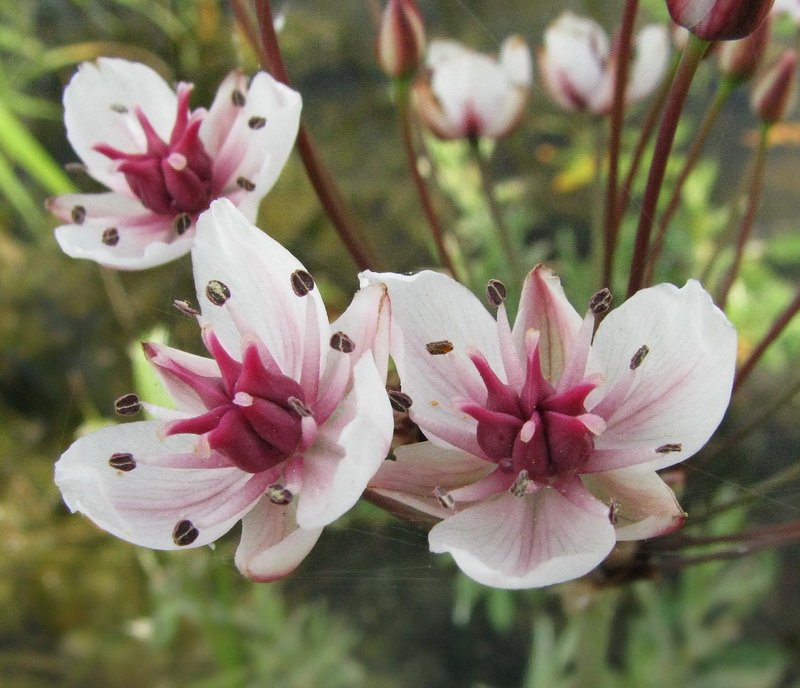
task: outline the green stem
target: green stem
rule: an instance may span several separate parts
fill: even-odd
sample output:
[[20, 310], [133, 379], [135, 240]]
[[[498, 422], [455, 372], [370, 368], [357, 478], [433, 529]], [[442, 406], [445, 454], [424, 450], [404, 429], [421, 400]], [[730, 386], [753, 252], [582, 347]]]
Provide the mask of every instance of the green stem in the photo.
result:
[[495, 195], [494, 183], [490, 168], [480, 149], [480, 143], [478, 137], [470, 137], [469, 142], [473, 157], [478, 168], [482, 191], [496, 232], [512, 274], [515, 280], [521, 278], [523, 272], [520, 261], [519, 253], [512, 240]]
[[690, 33], [689, 43], [683, 53], [670, 89], [656, 142], [642, 204], [630, 270], [627, 296], [631, 296], [644, 286], [644, 274], [650, 242], [650, 238], [659, 196], [678, 124], [693, 77], [709, 44]]

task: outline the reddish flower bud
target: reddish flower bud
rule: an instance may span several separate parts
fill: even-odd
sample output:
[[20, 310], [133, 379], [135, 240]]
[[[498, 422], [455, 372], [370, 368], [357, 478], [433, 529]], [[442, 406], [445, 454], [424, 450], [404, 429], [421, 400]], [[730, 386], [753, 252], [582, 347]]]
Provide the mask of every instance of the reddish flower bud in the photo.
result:
[[399, 78], [412, 75], [422, 62], [425, 54], [425, 30], [423, 17], [414, 0], [389, 0], [383, 14], [376, 43], [376, 54], [381, 69], [391, 78]]
[[717, 57], [719, 69], [724, 75], [740, 81], [747, 81], [754, 75], [766, 51], [770, 38], [772, 21], [768, 16], [752, 34], [739, 40], [721, 43], [717, 52]]
[[749, 35], [759, 26], [772, 8], [774, 0], [666, 0], [669, 12], [675, 22], [688, 29], [700, 38], [709, 41], [738, 39]]
[[773, 124], [783, 119], [795, 103], [797, 90], [795, 76], [797, 64], [797, 54], [792, 48], [784, 52], [774, 63], [757, 78], [751, 96], [751, 106], [757, 117], [766, 123]]

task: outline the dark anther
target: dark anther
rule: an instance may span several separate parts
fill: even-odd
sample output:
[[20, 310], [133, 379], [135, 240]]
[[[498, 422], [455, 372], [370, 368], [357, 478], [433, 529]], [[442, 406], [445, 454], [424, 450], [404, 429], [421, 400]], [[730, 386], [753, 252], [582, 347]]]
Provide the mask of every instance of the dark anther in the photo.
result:
[[388, 390], [388, 394], [391, 406], [396, 411], [401, 413], [406, 412], [412, 405], [412, 400], [410, 396], [399, 391], [393, 390]]
[[111, 110], [115, 112], [121, 114], [125, 114], [129, 112], [128, 108], [124, 105], [119, 103], [115, 103], [110, 106]]
[[138, 396], [133, 393], [129, 393], [117, 398], [114, 403], [115, 412], [119, 415], [126, 416], [136, 415], [140, 411], [141, 407]]
[[678, 443], [669, 443], [660, 446], [655, 449], [656, 453], [664, 454], [669, 453], [678, 452], [682, 451], [682, 444]]
[[426, 344], [426, 348], [429, 354], [434, 355], [442, 355], [451, 352], [454, 348], [452, 343], [447, 340], [441, 340], [439, 341], [430, 342]]
[[239, 176], [236, 180], [237, 185], [244, 190], [250, 192], [255, 190], [256, 186], [253, 182], [243, 176]]
[[69, 162], [64, 165], [65, 171], [69, 173], [75, 175], [82, 174], [88, 174], [88, 168], [85, 164], [78, 162]]
[[433, 491], [434, 496], [442, 507], [452, 510], [455, 509], [455, 501], [451, 494], [438, 485]]
[[521, 470], [516, 479], [509, 489], [509, 491], [513, 496], [520, 497], [525, 496], [527, 488], [530, 482], [528, 471], [524, 469]]
[[498, 307], [506, 300], [507, 292], [505, 285], [500, 281], [492, 278], [488, 283], [486, 289], [486, 298], [490, 305], [494, 307]]
[[120, 237], [118, 231], [116, 227], [109, 227], [103, 231], [102, 238], [102, 243], [109, 246], [116, 246], [119, 242]]
[[74, 223], [79, 225], [83, 223], [86, 217], [86, 210], [84, 206], [80, 205], [75, 205], [71, 211], [71, 218]]
[[646, 345], [642, 345], [636, 352], [631, 359], [629, 368], [633, 370], [637, 369], [642, 364], [646, 357], [649, 353], [650, 349]]
[[290, 503], [294, 496], [292, 492], [282, 485], [276, 483], [271, 485], [266, 488], [266, 495], [271, 502], [278, 505], [285, 505]]
[[348, 354], [353, 352], [355, 348], [354, 342], [344, 333], [340, 331], [335, 333], [331, 336], [330, 343], [331, 348], [337, 351]]
[[609, 520], [611, 524], [617, 526], [619, 519], [619, 514], [621, 510], [621, 505], [615, 499], [611, 498], [609, 506]]
[[109, 459], [108, 464], [113, 468], [121, 471], [128, 472], [136, 468], [136, 462], [131, 453], [114, 453]]
[[244, 94], [240, 90], [236, 89], [231, 92], [231, 99], [233, 104], [238, 107], [244, 107], [246, 103], [246, 99]]
[[173, 306], [186, 315], [193, 317], [200, 315], [200, 312], [195, 309], [188, 301], [184, 300], [173, 300]]
[[185, 519], [178, 522], [174, 528], [172, 535], [174, 543], [179, 546], [186, 546], [191, 544], [196, 540], [199, 535], [199, 530], [193, 525], [191, 521]]
[[217, 280], [210, 280], [206, 287], [206, 296], [214, 305], [221, 306], [225, 304], [231, 297], [231, 293], [228, 287], [223, 283]]
[[309, 417], [313, 416], [312, 410], [301, 400], [294, 396], [290, 396], [287, 401], [290, 407], [301, 417]]
[[259, 116], [252, 116], [248, 121], [248, 126], [252, 129], [257, 130], [263, 128], [266, 124], [267, 121], [265, 117]]
[[304, 296], [314, 289], [315, 283], [313, 278], [309, 273], [304, 270], [296, 270], [290, 277], [292, 289], [297, 296]]
[[607, 312], [610, 308], [613, 299], [611, 292], [608, 288], [603, 288], [592, 296], [589, 302], [589, 309], [596, 317]]
[[177, 235], [182, 235], [188, 230], [191, 225], [192, 220], [190, 215], [187, 213], [182, 213], [177, 215], [174, 221], [173, 227]]

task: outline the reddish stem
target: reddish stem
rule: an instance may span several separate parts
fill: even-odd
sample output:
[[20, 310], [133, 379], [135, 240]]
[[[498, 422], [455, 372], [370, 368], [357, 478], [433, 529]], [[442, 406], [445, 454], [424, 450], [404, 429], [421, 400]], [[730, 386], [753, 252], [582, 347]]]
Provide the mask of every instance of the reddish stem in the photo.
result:
[[613, 98], [610, 114], [609, 165], [606, 193], [604, 232], [605, 239], [602, 283], [598, 286], [611, 288], [613, 273], [613, 261], [617, 240], [616, 210], [619, 157], [625, 100], [632, 47], [631, 43], [635, 19], [638, 8], [638, 0], [626, 0], [622, 24], [617, 42], [616, 51], [617, 61], [615, 66]]
[[[331, 175], [318, 154], [306, 126], [301, 121], [297, 139], [297, 148], [309, 178], [325, 211], [343, 242], [359, 269], [381, 269], [380, 265], [370, 253], [355, 228], [356, 223]], [[262, 60], [265, 68], [280, 82], [290, 86], [290, 79], [283, 60], [274, 27], [272, 14], [269, 0], [255, 0], [255, 9], [261, 37], [260, 43], [263, 49]]]
[[693, 76], [709, 44], [691, 34], [682, 56], [668, 95], [665, 109], [655, 146], [642, 205], [631, 264], [627, 296], [631, 296], [643, 286], [644, 274], [652, 229], [659, 196], [678, 124]]

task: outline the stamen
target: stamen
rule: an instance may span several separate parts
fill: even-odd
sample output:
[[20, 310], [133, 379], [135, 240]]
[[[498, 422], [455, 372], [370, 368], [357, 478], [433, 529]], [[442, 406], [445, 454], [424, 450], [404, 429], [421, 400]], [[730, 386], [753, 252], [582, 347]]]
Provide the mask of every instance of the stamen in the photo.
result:
[[500, 280], [492, 279], [487, 283], [486, 294], [487, 301], [494, 307], [498, 307], [507, 299], [507, 290], [504, 284]]
[[453, 344], [447, 340], [440, 340], [427, 343], [426, 348], [429, 354], [434, 355], [443, 355], [451, 352], [454, 348]]
[[177, 235], [182, 235], [190, 228], [192, 220], [190, 215], [187, 213], [182, 213], [176, 216], [173, 227]]
[[190, 520], [185, 519], [178, 522], [174, 528], [172, 535], [174, 543], [179, 546], [186, 546], [191, 544], [196, 540], [199, 535], [199, 530], [194, 526]]
[[658, 453], [662, 454], [678, 452], [682, 451], [682, 444], [678, 443], [670, 443], [659, 446], [655, 451]]
[[64, 165], [65, 171], [69, 173], [75, 175], [82, 174], [88, 174], [88, 168], [85, 164], [78, 162], [69, 162]]
[[74, 223], [79, 225], [83, 223], [86, 217], [86, 210], [84, 206], [80, 205], [75, 205], [71, 211], [71, 218]]
[[455, 500], [449, 492], [440, 486], [436, 486], [433, 491], [434, 496], [442, 507], [451, 510], [455, 510]]
[[271, 502], [277, 505], [287, 505], [292, 501], [294, 496], [292, 492], [282, 485], [276, 483], [267, 487], [265, 494]]
[[388, 390], [387, 392], [390, 400], [390, 404], [395, 411], [402, 413], [407, 412], [412, 405], [412, 400], [410, 396], [402, 392], [395, 390]]
[[131, 453], [114, 453], [108, 460], [109, 465], [113, 468], [124, 472], [128, 472], [135, 469], [137, 464]]
[[129, 109], [124, 105], [119, 103], [115, 103], [110, 105], [110, 109], [115, 112], [121, 114], [125, 114], [129, 112]]
[[528, 471], [524, 469], [520, 471], [520, 472], [514, 482], [509, 488], [509, 492], [516, 497], [521, 497], [525, 495], [530, 482]]
[[217, 280], [210, 280], [206, 287], [206, 296], [212, 304], [219, 306], [223, 305], [231, 298], [231, 293], [228, 287], [223, 283]]
[[354, 342], [344, 333], [340, 331], [333, 334], [330, 340], [330, 345], [332, 349], [348, 354], [353, 352], [355, 348]]
[[246, 103], [246, 99], [244, 94], [238, 89], [234, 89], [231, 94], [231, 99], [233, 104], [238, 107], [244, 107]]
[[108, 246], [116, 246], [119, 242], [120, 236], [117, 227], [109, 227], [103, 231], [102, 238], [102, 243]]
[[611, 292], [608, 288], [603, 288], [592, 296], [589, 302], [589, 309], [596, 317], [605, 313], [610, 309], [613, 298]]
[[303, 401], [296, 397], [290, 396], [287, 401], [290, 407], [301, 417], [313, 417], [313, 413], [309, 406], [306, 405]]
[[259, 116], [252, 116], [248, 121], [248, 126], [252, 129], [257, 130], [263, 128], [266, 124], [267, 121], [265, 117]]
[[115, 412], [119, 415], [124, 416], [130, 416], [135, 415], [142, 409], [137, 395], [133, 393], [129, 393], [116, 399], [114, 403]]
[[643, 362], [650, 351], [648, 345], [642, 345], [636, 352], [631, 359], [629, 368], [630, 367], [631, 370], [635, 370], [640, 367]]
[[619, 514], [621, 510], [621, 504], [612, 497], [609, 504], [609, 520], [612, 525], [617, 526], [619, 519]]
[[173, 306], [186, 315], [194, 317], [199, 316], [200, 312], [193, 308], [189, 302], [185, 300], [173, 300]]
[[309, 273], [304, 270], [296, 270], [290, 277], [292, 288], [295, 294], [301, 297], [305, 296], [314, 289], [315, 285], [314, 279]]
[[236, 180], [237, 185], [244, 190], [250, 192], [256, 189], [256, 185], [252, 181], [240, 175]]

